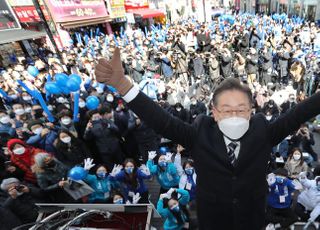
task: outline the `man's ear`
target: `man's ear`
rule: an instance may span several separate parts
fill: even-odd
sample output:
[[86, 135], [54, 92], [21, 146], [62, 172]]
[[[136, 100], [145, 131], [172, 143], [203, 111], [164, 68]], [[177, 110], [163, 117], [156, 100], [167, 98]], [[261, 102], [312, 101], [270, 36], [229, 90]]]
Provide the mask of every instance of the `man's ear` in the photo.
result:
[[217, 110], [213, 105], [212, 107], [212, 114], [215, 121], [218, 122], [219, 119], [219, 115]]

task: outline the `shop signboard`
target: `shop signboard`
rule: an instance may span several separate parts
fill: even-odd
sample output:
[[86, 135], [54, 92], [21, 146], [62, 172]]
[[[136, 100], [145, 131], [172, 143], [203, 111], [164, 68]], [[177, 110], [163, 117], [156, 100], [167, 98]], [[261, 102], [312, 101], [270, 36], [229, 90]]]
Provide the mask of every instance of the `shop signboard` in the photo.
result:
[[125, 9], [124, 0], [109, 0], [110, 4], [111, 12], [110, 11], [111, 18], [122, 18], [126, 16], [125, 13], [126, 13]]
[[7, 2], [3, 0], [1, 0], [0, 3], [0, 31], [12, 29], [19, 29], [21, 28], [19, 23], [13, 12], [11, 8]]
[[105, 4], [103, 0], [45, 0], [46, 3], [55, 22], [61, 23], [62, 22], [68, 22], [82, 20], [88, 20], [108, 16], [108, 12], [107, 12]]
[[[30, 23], [39, 22], [41, 21], [39, 16], [34, 6], [14, 6], [13, 9], [18, 18], [21, 23]], [[42, 11], [46, 19], [46, 20], [50, 20], [50, 18], [47, 11], [44, 6], [41, 6]]]
[[125, 7], [126, 11], [135, 9], [148, 8], [149, 8], [149, 4], [148, 0], [125, 0]]

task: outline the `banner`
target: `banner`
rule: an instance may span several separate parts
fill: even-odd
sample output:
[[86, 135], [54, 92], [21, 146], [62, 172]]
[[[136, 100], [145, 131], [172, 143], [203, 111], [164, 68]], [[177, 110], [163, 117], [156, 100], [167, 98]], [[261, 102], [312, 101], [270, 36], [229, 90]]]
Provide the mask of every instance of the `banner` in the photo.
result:
[[1, 0], [0, 3], [0, 32], [1, 30], [16, 29], [20, 29], [20, 25], [13, 12], [11, 8], [7, 2], [3, 0]]
[[55, 22], [66, 22], [91, 19], [108, 16], [105, 4], [103, 0], [70, 0], [66, 1], [62, 0], [45, 0], [53, 18]]

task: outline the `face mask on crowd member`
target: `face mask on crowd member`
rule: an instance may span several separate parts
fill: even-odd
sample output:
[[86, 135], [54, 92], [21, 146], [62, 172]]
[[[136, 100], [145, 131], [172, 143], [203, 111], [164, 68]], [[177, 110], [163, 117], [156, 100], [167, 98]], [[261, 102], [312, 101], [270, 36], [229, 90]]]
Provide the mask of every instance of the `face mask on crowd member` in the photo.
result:
[[36, 135], [40, 135], [42, 133], [43, 129], [42, 125], [38, 124], [36, 124], [32, 126], [31, 125], [30, 130]]
[[9, 99], [10, 98], [13, 100], [17, 100], [18, 98], [18, 94], [12, 92], [10, 93], [9, 93], [8, 97], [9, 95]]
[[295, 98], [294, 94], [290, 94], [289, 97], [289, 102], [292, 102], [290, 103], [295, 102]]
[[106, 178], [107, 174], [107, 169], [103, 166], [101, 166], [97, 168], [96, 173], [97, 177], [101, 179], [102, 179]]
[[33, 99], [32, 98], [29, 94], [25, 93], [22, 94], [22, 99], [27, 102], [29, 102]]
[[166, 158], [166, 156], [165, 155], [161, 155], [159, 158], [158, 163], [159, 167], [163, 168], [167, 167], [167, 163], [168, 165]]
[[292, 158], [296, 161], [300, 161], [301, 160], [302, 154], [300, 151], [301, 150], [295, 149], [293, 153]]
[[84, 100], [80, 99], [79, 102], [79, 107], [81, 108], [85, 108], [86, 104], [86, 102]]
[[63, 116], [63, 118], [62, 116], [60, 120], [62, 124], [67, 126], [71, 124], [72, 120], [71, 118], [67, 116]]
[[24, 154], [26, 150], [24, 146], [20, 144], [17, 143], [17, 145], [16, 143], [12, 149], [12, 152], [16, 155], [22, 155]]
[[70, 144], [72, 140], [71, 136], [68, 134], [64, 132], [61, 132], [59, 135], [59, 137], [60, 141], [64, 143], [65, 144]]
[[5, 114], [7, 113], [1, 112], [0, 113], [0, 123], [3, 124], [8, 124], [10, 122], [10, 118], [9, 115]]
[[67, 103], [68, 102], [66, 98], [60, 96], [60, 97], [57, 98], [57, 102], [61, 104]]
[[106, 98], [107, 102], [113, 103], [112, 102], [114, 101], [114, 96], [111, 94], [107, 94]]
[[223, 135], [232, 140], [238, 140], [246, 133], [249, 128], [249, 121], [251, 114], [251, 104], [252, 97], [251, 90], [246, 86], [241, 85], [239, 80], [235, 79], [231, 80], [226, 87], [223, 83], [217, 88], [213, 97], [213, 113], [215, 121], [218, 123], [218, 126]]
[[102, 118], [102, 117], [98, 111], [97, 110], [95, 114], [94, 112], [91, 116], [91, 121], [94, 122], [100, 121]]
[[13, 107], [12, 107], [15, 114], [16, 115], [20, 116], [25, 114], [25, 111], [22, 105], [20, 104], [14, 104]]
[[133, 174], [135, 167], [134, 163], [131, 161], [129, 161], [125, 163], [125, 167], [124, 168], [125, 172], [130, 175]]
[[116, 204], [124, 204], [124, 200], [122, 196], [117, 194], [115, 195], [114, 195], [113, 199], [113, 203]]
[[170, 199], [168, 202], [168, 208], [173, 212], [178, 213], [180, 211], [180, 207], [179, 202], [175, 199]]
[[194, 171], [193, 162], [190, 160], [186, 162], [184, 168], [185, 173], [190, 176], [191, 175], [195, 174], [194, 173]]

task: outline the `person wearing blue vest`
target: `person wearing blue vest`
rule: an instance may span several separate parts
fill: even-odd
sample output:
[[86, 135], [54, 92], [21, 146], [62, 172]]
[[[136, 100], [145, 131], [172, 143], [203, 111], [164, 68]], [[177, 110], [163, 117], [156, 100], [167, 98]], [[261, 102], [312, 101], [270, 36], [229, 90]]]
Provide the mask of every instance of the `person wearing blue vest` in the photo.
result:
[[283, 168], [278, 168], [273, 173], [269, 174], [267, 179], [269, 186], [269, 192], [267, 202], [268, 203], [267, 208], [266, 217], [267, 223], [271, 223], [268, 225], [269, 229], [272, 224], [276, 229], [281, 227], [282, 228], [288, 228], [292, 224], [298, 220], [297, 216], [291, 208], [292, 198], [291, 194], [297, 189], [302, 189], [302, 185], [298, 181], [294, 181], [287, 178], [288, 174], [287, 170]]
[[[110, 201], [111, 195], [112, 184], [107, 173], [107, 168], [102, 165], [98, 165], [96, 169], [96, 173], [95, 175], [91, 174], [88, 173], [85, 179], [83, 180], [95, 191], [89, 195], [88, 198], [88, 202], [91, 203], [105, 203]], [[94, 168], [93, 160], [89, 158], [84, 160], [84, 166], [85, 170], [89, 171], [93, 166]]]
[[165, 155], [160, 155], [158, 160], [158, 164], [156, 165], [154, 164], [154, 160], [157, 155], [155, 151], [150, 151], [149, 154], [149, 159], [147, 162], [147, 166], [149, 169], [151, 174], [156, 176], [158, 181], [159, 182], [161, 187], [160, 190], [160, 194], [167, 192], [170, 188], [178, 188], [180, 178], [176, 167], [171, 161], [172, 153], [168, 153]]
[[172, 188], [166, 193], [160, 195], [160, 198], [157, 204], [157, 210], [162, 217], [166, 219], [164, 225], [164, 230], [178, 230], [186, 228], [187, 230], [189, 223], [188, 216], [184, 208], [185, 205], [187, 205], [190, 199], [189, 193], [185, 190], [181, 189], [174, 189]]

